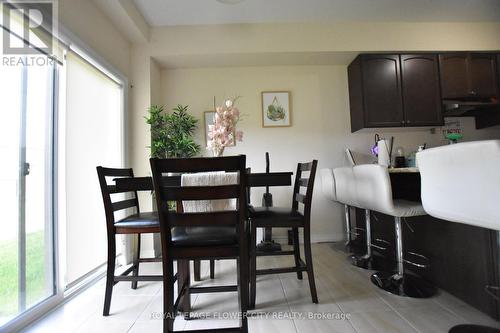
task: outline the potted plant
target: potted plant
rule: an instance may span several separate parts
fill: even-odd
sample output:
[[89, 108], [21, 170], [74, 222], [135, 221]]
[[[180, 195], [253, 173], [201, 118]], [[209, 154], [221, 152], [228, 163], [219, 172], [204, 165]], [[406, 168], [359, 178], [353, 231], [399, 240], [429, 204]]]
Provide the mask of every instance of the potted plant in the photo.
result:
[[151, 157], [164, 158], [187, 158], [192, 157], [199, 153], [200, 147], [193, 139], [193, 134], [196, 129], [198, 120], [193, 116], [187, 113], [188, 106], [178, 105], [174, 108], [172, 114], [163, 114], [164, 106], [153, 105], [148, 109], [149, 117], [145, 117], [146, 121], [151, 127]]

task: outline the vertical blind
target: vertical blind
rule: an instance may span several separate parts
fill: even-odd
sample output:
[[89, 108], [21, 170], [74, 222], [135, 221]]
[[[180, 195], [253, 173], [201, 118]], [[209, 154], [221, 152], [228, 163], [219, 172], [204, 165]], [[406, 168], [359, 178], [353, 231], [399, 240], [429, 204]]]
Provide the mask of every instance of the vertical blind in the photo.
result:
[[96, 172], [96, 166], [101, 165], [109, 167], [122, 167], [123, 163], [122, 111], [122, 90], [121, 86], [71, 50], [67, 52], [66, 133], [66, 261], [66, 282], [70, 284], [101, 265], [105, 263], [107, 250], [106, 231], [104, 210]]

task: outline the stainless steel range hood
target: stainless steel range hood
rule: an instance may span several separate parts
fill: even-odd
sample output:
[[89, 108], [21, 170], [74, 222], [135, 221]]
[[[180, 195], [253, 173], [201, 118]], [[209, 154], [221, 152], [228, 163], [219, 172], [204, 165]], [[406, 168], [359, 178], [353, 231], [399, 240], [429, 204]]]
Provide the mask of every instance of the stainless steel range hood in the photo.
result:
[[475, 116], [479, 114], [477, 113], [492, 111], [499, 108], [499, 104], [497, 100], [473, 99], [466, 99], [460, 100], [443, 100], [444, 116]]

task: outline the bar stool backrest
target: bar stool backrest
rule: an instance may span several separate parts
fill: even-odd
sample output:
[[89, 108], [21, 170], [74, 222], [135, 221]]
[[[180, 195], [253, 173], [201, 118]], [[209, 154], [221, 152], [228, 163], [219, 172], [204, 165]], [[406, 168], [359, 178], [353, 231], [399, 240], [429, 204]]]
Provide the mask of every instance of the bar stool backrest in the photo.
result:
[[454, 144], [425, 150], [417, 154], [417, 160], [421, 176], [421, 196], [424, 209], [430, 215], [442, 219], [496, 230], [500, 230], [500, 140], [489, 140]]
[[355, 184], [355, 180], [353, 171], [353, 167], [340, 167], [333, 170], [336, 197], [337, 201], [348, 206], [359, 207], [359, 204], [356, 195]]
[[336, 189], [335, 180], [333, 173], [333, 169], [325, 168], [320, 170], [320, 173], [322, 189], [323, 194], [329, 199], [333, 201], [337, 201]]
[[353, 166], [353, 170], [355, 181], [355, 188], [356, 196], [358, 201], [359, 207], [386, 214], [391, 216], [394, 209], [394, 204], [392, 195], [392, 191], [390, 179], [387, 167], [375, 164], [365, 164], [361, 165]]

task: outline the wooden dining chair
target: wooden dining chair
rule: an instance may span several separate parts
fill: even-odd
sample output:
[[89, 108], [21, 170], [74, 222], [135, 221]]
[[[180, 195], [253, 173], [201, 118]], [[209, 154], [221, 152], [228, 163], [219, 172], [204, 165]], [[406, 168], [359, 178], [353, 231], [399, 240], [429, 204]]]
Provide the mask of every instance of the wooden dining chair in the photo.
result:
[[[163, 333], [173, 332], [174, 320], [179, 310], [189, 313], [191, 309], [191, 293], [237, 292], [241, 314], [239, 327], [231, 328], [203, 330], [198, 332], [248, 332], [246, 313], [248, 306], [248, 246], [246, 230], [246, 189], [245, 156], [234, 156], [232, 157], [175, 159], [150, 159], [155, 193], [159, 214], [161, 235], [164, 282], [163, 287]], [[188, 260], [201, 260], [205, 259], [237, 259], [237, 285], [204, 287], [191, 287]], [[187, 186], [173, 185], [166, 182], [163, 175], [170, 173], [193, 173], [214, 171], [237, 172], [239, 180], [237, 184], [213, 186]], [[220, 199], [236, 199], [235, 210], [204, 212], [174, 212], [168, 210], [167, 201], [206, 200], [217, 200]], [[174, 300], [173, 289], [173, 260], [180, 262], [178, 280], [178, 297]]]
[[[311, 250], [310, 227], [310, 220], [312, 199], [317, 163], [317, 159], [311, 162], [298, 164], [292, 198], [292, 208], [272, 207], [251, 207], [249, 211], [250, 221], [250, 294], [249, 309], [255, 308], [256, 296], [256, 275], [276, 274], [296, 272], [298, 279], [302, 279], [302, 272], [307, 271], [310, 290], [313, 304], [318, 302], [314, 276]], [[257, 251], [256, 244], [256, 236], [257, 228], [265, 228], [267, 227], [292, 228], [293, 232], [293, 250], [288, 251], [266, 252]], [[256, 260], [257, 256], [280, 256], [283, 255], [293, 255], [295, 259], [295, 267], [263, 269], [257, 269], [256, 264]], [[299, 235], [299, 228], [302, 228], [304, 232], [304, 244], [305, 262], [300, 258]], [[303, 212], [299, 212], [299, 204], [303, 205]], [[305, 188], [305, 194], [301, 193], [300, 188]], [[309, 176], [303, 176], [303, 172], [308, 172]]]
[[[138, 281], [162, 281], [162, 275], [147, 275], [139, 276], [139, 264], [145, 262], [157, 262], [161, 260], [157, 258], [140, 258], [141, 238], [141, 234], [148, 233], [160, 233], [160, 228], [159, 223], [158, 214], [154, 212], [140, 212], [137, 191], [122, 190], [117, 189], [116, 185], [108, 185], [109, 178], [123, 178], [121, 177], [134, 178], [133, 169], [117, 169], [98, 166], [97, 171], [99, 181], [103, 200], [106, 219], [107, 233], [107, 241], [108, 253], [105, 296], [103, 313], [104, 317], [109, 315], [113, 286], [120, 281], [131, 281], [132, 285], [132, 289], [136, 289]], [[138, 237], [137, 247], [132, 266], [127, 269], [120, 275], [115, 275], [116, 257], [116, 234], [132, 234]], [[127, 209], [134, 210], [134, 213], [118, 220], [115, 219], [115, 213]], [[131, 195], [133, 197], [113, 202], [112, 195], [118, 193]]]

